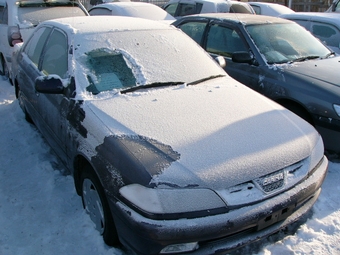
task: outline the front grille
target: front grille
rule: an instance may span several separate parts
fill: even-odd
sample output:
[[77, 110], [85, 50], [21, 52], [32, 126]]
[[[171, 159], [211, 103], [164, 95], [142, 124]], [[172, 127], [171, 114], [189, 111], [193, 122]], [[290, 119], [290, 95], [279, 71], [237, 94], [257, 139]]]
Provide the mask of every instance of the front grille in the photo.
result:
[[279, 171], [260, 177], [254, 180], [260, 187], [264, 192], [269, 193], [274, 191], [283, 187], [285, 182], [285, 173], [283, 170], [279, 170]]

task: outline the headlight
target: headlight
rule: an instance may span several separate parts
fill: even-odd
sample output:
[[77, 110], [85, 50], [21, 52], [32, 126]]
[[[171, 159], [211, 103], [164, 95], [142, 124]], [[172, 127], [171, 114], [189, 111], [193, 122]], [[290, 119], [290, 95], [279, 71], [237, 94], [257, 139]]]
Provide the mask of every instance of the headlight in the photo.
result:
[[323, 158], [324, 154], [324, 146], [323, 141], [321, 137], [320, 135], [319, 138], [315, 146], [312, 151], [310, 158], [310, 170], [313, 171], [309, 173], [311, 174], [318, 168], [315, 168], [322, 158]]
[[119, 191], [123, 201], [125, 202], [143, 215], [149, 218], [160, 219], [177, 219], [181, 217], [191, 218], [227, 212], [227, 207], [223, 200], [212, 190], [199, 188], [185, 189], [166, 189], [148, 188], [138, 184], [132, 184], [122, 187]]
[[334, 109], [336, 112], [339, 117], [340, 115], [340, 105], [334, 104], [333, 105]]

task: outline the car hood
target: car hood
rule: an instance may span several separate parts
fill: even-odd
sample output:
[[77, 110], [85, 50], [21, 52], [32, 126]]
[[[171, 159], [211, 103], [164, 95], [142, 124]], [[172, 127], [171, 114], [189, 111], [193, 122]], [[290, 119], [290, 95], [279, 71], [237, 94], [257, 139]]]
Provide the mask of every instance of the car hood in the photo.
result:
[[[163, 145], [153, 147], [163, 150], [164, 154], [172, 154], [166, 164], [158, 163], [158, 171], [150, 170], [150, 183], [156, 185], [163, 184], [180, 187], [193, 186], [207, 187], [217, 189], [229, 187], [270, 173], [297, 162], [309, 156], [319, 137], [314, 128], [294, 114], [268, 99], [227, 77], [216, 79], [207, 83], [190, 86], [183, 85], [172, 87], [155, 88], [126, 94], [120, 94], [106, 100], [93, 100], [87, 103], [91, 110], [109, 131], [103, 139], [109, 136], [120, 137], [123, 144], [126, 138], [144, 139], [142, 144], [150, 143]], [[147, 152], [143, 157], [143, 148], [129, 150], [142, 165], [147, 166], [150, 159]], [[126, 143], [126, 149], [130, 146]]]
[[322, 59], [310, 60], [299, 63], [295, 63], [291, 65], [286, 65], [285, 71], [299, 76], [303, 76], [308, 79], [316, 80], [333, 85], [339, 87], [340, 83], [338, 72], [340, 68], [340, 57], [333, 57], [335, 58]]

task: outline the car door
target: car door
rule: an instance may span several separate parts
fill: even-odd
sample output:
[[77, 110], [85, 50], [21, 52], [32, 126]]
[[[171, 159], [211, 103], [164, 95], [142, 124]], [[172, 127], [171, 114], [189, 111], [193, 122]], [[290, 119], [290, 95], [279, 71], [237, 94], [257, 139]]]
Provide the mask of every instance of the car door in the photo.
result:
[[36, 78], [41, 75], [39, 68], [40, 59], [47, 39], [51, 32], [51, 28], [47, 27], [42, 27], [35, 32], [30, 40], [25, 44], [20, 52], [17, 57], [16, 61], [18, 65], [17, 70], [17, 78], [26, 109], [34, 122], [38, 127], [42, 121], [42, 116], [38, 109], [38, 102], [39, 94], [35, 90], [34, 83]]
[[225, 70], [230, 76], [242, 83], [256, 90], [259, 85], [260, 70], [255, 63], [251, 64], [247, 63], [237, 63], [232, 60], [233, 53], [238, 52], [251, 52], [250, 47], [237, 27], [229, 26], [223, 23], [218, 22], [210, 22], [205, 35], [204, 41], [202, 44], [205, 50], [210, 53], [212, 57], [223, 56], [225, 59], [227, 64]]
[[[63, 155], [67, 155], [67, 143], [66, 139], [69, 129], [67, 117], [69, 106], [72, 101], [67, 94], [52, 94], [38, 93], [38, 110], [40, 113], [43, 121], [47, 128], [48, 136], [50, 137], [51, 143], [55, 143], [53, 147], [59, 149], [59, 153], [63, 153]], [[57, 76], [66, 81], [71, 81], [68, 78], [68, 44], [67, 35], [62, 31], [56, 28], [54, 28], [48, 38], [41, 56], [39, 68], [42, 76], [46, 76], [51, 75], [52, 77]]]

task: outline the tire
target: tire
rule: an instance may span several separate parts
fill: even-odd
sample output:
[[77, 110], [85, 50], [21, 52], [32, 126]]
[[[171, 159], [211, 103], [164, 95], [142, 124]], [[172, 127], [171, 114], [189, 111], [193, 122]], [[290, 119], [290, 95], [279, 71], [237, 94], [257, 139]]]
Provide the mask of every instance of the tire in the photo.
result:
[[30, 123], [33, 124], [34, 124], [31, 118], [31, 117], [27, 111], [25, 106], [24, 101], [22, 97], [22, 94], [20, 90], [18, 85], [16, 85], [15, 88], [15, 93], [17, 98], [19, 102], [20, 107], [22, 110], [25, 116], [25, 120]]
[[96, 228], [100, 233], [103, 237], [105, 243], [110, 246], [117, 246], [119, 243], [118, 235], [116, 229], [107, 200], [105, 194], [104, 190], [97, 176], [94, 171], [91, 167], [87, 165], [83, 170], [81, 176], [80, 182], [81, 186], [81, 194], [83, 206], [86, 211], [89, 215], [91, 219], [94, 223]]
[[0, 68], [0, 74], [5, 77], [6, 81], [8, 79], [11, 83], [11, 80], [9, 76], [9, 71], [7, 65], [7, 63], [5, 61], [3, 56], [1, 54], [0, 65], [1, 65]]

